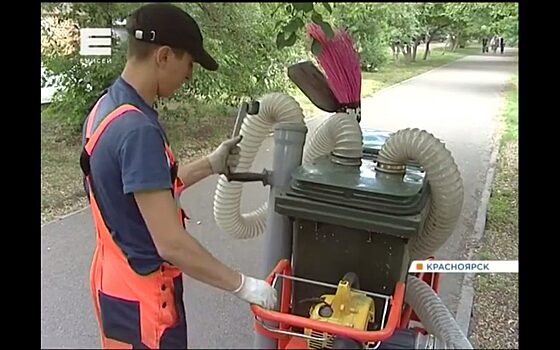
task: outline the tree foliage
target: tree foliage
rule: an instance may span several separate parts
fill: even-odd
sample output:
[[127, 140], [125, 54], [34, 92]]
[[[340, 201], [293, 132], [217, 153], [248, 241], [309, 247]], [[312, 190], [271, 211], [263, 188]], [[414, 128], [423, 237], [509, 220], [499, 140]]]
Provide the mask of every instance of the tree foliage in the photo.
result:
[[[221, 68], [216, 72], [208, 72], [196, 67], [193, 81], [180, 90], [174, 98], [181, 101], [190, 98], [236, 106], [240, 100], [257, 97], [271, 91], [287, 91], [293, 87], [288, 81], [286, 70], [289, 65], [318, 54], [321, 46], [307, 37], [304, 30], [309, 22], [317, 23], [329, 37], [335, 27], [347, 28], [355, 40], [363, 70], [372, 70], [383, 65], [389, 58], [390, 48], [403, 53], [407, 61], [414, 61], [418, 44], [430, 42], [434, 37], [448, 36], [454, 39], [453, 47], [469, 39], [479, 40], [484, 36], [503, 35], [509, 44], [517, 43], [518, 9], [517, 3], [310, 3], [176, 3], [195, 18], [203, 31], [206, 46], [219, 62]], [[111, 60], [87, 59], [79, 55], [78, 40], [70, 41], [75, 50], [68, 50], [50, 39], [42, 48], [42, 65], [59, 78], [56, 84], [63, 87], [52, 105], [69, 124], [79, 126], [89, 107], [106, 87], [119, 75], [125, 63], [126, 45], [115, 38]], [[86, 27], [113, 27], [142, 3], [41, 3], [43, 19], [48, 17], [75, 25], [75, 30]], [[41, 26], [43, 38], [53, 39], [52, 28], [46, 25]]]
[[[277, 49], [274, 41], [269, 39], [276, 35], [273, 18], [276, 4], [260, 3], [182, 3], [177, 5], [187, 10], [200, 25], [205, 39], [205, 45], [218, 61], [221, 68], [216, 72], [207, 72], [196, 66], [192, 82], [184, 86], [173, 98], [183, 101], [186, 96], [234, 106], [243, 98], [255, 98], [267, 92], [275, 90], [285, 91], [289, 84], [286, 74], [286, 67], [291, 63], [295, 63], [306, 55], [302, 42], [282, 50]], [[53, 106], [58, 112], [53, 115], [62, 116], [64, 121], [76, 126], [80, 125], [87, 110], [100, 94], [120, 73], [124, 66], [126, 55], [126, 43], [118, 41], [115, 37], [111, 59], [88, 59], [79, 55], [78, 40], [73, 41], [74, 49], [71, 53], [64, 52], [56, 45], [47, 46], [42, 51], [42, 65], [57, 77], [56, 84], [64, 88], [55, 98]], [[79, 28], [115, 26], [116, 22], [125, 19], [127, 15], [141, 4], [117, 4], [113, 3], [99, 4], [92, 3], [67, 5], [60, 3], [54, 4], [43, 4], [43, 15], [56, 14], [58, 23], [68, 19]], [[48, 27], [44, 26], [43, 34], [49, 36]]]
[[[113, 45], [113, 53], [110, 59], [96, 60], [88, 59], [80, 56], [78, 47], [79, 43], [78, 34], [69, 44], [75, 48], [69, 52], [61, 50], [60, 43], [53, 40], [53, 27], [42, 23], [42, 35], [48, 39], [49, 44], [43, 45], [41, 55], [42, 65], [49, 71], [48, 78], [51, 74], [55, 77], [53, 84], [63, 87], [61, 91], [55, 95], [55, 102], [52, 106], [55, 111], [54, 115], [58, 116], [65, 122], [75, 127], [79, 126], [89, 106], [98, 98], [100, 94], [119, 74], [124, 64], [125, 58], [125, 49], [122, 44]], [[77, 28], [90, 27], [112, 27], [115, 20], [122, 19], [134, 8], [134, 4], [112, 3], [74, 3], [70, 5], [65, 3], [41, 3], [42, 16], [50, 16], [58, 25], [66, 22], [75, 24]]]

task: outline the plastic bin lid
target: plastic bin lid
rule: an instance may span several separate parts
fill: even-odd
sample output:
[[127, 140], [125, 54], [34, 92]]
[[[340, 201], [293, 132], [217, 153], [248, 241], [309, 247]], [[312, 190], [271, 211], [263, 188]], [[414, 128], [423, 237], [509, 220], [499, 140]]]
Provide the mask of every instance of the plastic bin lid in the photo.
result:
[[332, 162], [328, 155], [317, 159], [296, 169], [292, 175], [291, 195], [299, 196], [367, 210], [397, 213], [416, 213], [423, 207], [427, 194], [426, 185], [423, 172], [416, 168], [408, 167], [404, 176], [386, 174], [375, 171], [375, 161], [363, 158], [361, 167], [354, 167], [339, 165]]

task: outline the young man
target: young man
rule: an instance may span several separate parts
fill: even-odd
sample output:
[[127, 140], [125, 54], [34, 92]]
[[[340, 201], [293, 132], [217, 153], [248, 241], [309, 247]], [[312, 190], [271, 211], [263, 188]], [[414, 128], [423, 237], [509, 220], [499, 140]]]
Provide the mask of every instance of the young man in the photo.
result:
[[202, 35], [196, 22], [186, 13], [177, 7], [167, 4], [150, 4], [139, 8], [127, 21], [129, 43], [127, 63], [121, 75], [92, 109], [84, 126], [84, 149], [80, 161], [85, 177], [97, 235], [97, 241], [90, 273], [91, 291], [100, 328], [103, 348], [187, 348], [186, 322], [182, 294], [183, 290], [182, 273], [210, 285], [232, 293], [243, 300], [268, 308], [275, 307], [276, 291], [264, 281], [255, 279], [234, 271], [217, 260], [185, 230], [184, 223], [186, 216], [178, 204], [181, 190], [212, 174], [224, 174], [237, 165], [239, 155], [238, 138], [225, 141], [210, 155], [194, 162], [178, 166], [169, 148], [166, 136], [158, 121], [157, 112], [151, 107], [157, 99], [171, 96], [184, 82], [191, 79], [194, 62], [209, 70], [216, 70], [219, 64], [204, 50]]

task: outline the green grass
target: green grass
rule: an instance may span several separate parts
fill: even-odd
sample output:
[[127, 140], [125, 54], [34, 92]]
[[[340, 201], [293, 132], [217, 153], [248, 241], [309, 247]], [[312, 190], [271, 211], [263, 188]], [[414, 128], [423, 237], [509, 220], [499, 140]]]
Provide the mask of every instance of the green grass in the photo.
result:
[[[62, 126], [57, 120], [42, 113], [41, 123], [41, 222], [45, 223], [55, 218], [84, 207], [87, 203], [83, 189], [81, 170], [79, 166], [79, 157], [81, 150], [81, 134]], [[168, 106], [160, 109], [160, 119], [166, 130], [171, 146], [176, 157], [182, 162], [197, 158], [217, 146], [220, 142], [232, 129], [235, 117], [235, 111], [222, 106], [206, 104], [194, 101], [183, 105]], [[43, 113], [46, 108], [42, 107]]]
[[236, 110], [226, 106], [213, 104], [207, 104], [196, 101], [190, 101], [186, 103], [178, 105], [169, 105], [160, 109], [160, 118], [169, 138], [173, 151], [178, 158], [183, 159], [189, 159], [200, 155], [204, 151], [217, 146], [231, 131], [235, 122]]
[[498, 169], [489, 206], [488, 216], [491, 224], [504, 225], [508, 227], [513, 225], [517, 225], [517, 201], [518, 197], [517, 180], [518, 173], [517, 158], [517, 151], [513, 152], [513, 148], [517, 149], [518, 137], [518, 77], [516, 73], [512, 79], [511, 83], [505, 93], [505, 102], [502, 117], [502, 135], [500, 141], [500, 148], [498, 160]]
[[400, 61], [390, 63], [382, 67], [378, 72], [372, 73], [364, 73], [363, 78], [362, 97], [370, 96], [379, 90], [386, 87], [413, 77], [456, 60], [467, 55], [477, 52], [478, 49], [470, 48], [459, 49], [455, 52], [447, 52], [443, 55], [441, 49], [436, 49], [432, 51], [427, 60], [422, 60], [423, 52], [419, 52], [416, 61], [409, 64], [406, 64]]
[[79, 166], [80, 138], [73, 133], [55, 123], [41, 117], [41, 211], [42, 223], [53, 217], [65, 214], [72, 211], [83, 207], [85, 203], [81, 181], [81, 171]]
[[516, 74], [512, 80], [510, 88], [506, 94], [506, 103], [504, 115], [505, 126], [505, 130], [502, 139], [502, 143], [512, 142], [513, 141], [518, 142], [518, 74]]
[[[46, 117], [42, 106], [41, 125], [41, 162], [42, 195], [41, 206], [43, 223], [82, 207], [86, 204], [81, 182], [81, 172], [78, 162], [80, 151], [80, 134], [75, 131], [70, 131], [64, 128], [52, 118]], [[161, 119], [167, 131], [173, 151], [180, 160], [184, 162], [201, 156], [215, 147], [231, 132], [235, 119], [236, 111], [222, 106], [206, 104], [195, 101], [179, 105], [168, 104], [166, 108], [161, 107]], [[456, 52], [443, 55], [436, 48], [426, 62], [422, 60], [422, 52], [418, 52], [418, 61], [409, 64], [389, 61], [379, 72], [363, 74], [363, 97], [369, 96], [381, 89], [457, 59], [472, 51], [460, 49]], [[292, 94], [301, 105], [307, 115], [319, 112], [300, 91], [296, 91]]]
[[[492, 193], [487, 214], [487, 222], [483, 240], [477, 248], [475, 258], [482, 260], [486, 259], [495, 260], [518, 260], [518, 79], [516, 74], [505, 94], [505, 100], [502, 117], [502, 135], [499, 147], [498, 163], [492, 189]], [[475, 284], [475, 292], [474, 316], [471, 337], [477, 348], [518, 348], [518, 274], [479, 274]]]
[[[456, 52], [446, 52], [442, 56], [442, 49], [436, 49], [432, 50], [427, 60], [423, 60], [423, 56], [424, 52], [419, 50], [416, 61], [409, 63], [402, 61], [394, 61], [392, 57], [388, 57], [387, 63], [380, 68], [378, 72], [363, 72], [362, 77], [362, 98], [370, 96], [382, 89], [413, 77], [454, 61], [467, 55], [479, 53], [478, 47], [469, 47], [462, 49], [457, 49]], [[313, 105], [298, 89], [293, 94], [302, 107], [306, 116], [322, 112], [318, 108]]]

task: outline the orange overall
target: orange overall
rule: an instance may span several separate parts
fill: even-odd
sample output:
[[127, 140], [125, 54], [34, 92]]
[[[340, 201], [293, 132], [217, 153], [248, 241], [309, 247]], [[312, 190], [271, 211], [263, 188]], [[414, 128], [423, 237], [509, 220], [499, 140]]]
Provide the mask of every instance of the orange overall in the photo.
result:
[[[187, 330], [185, 313], [182, 296], [183, 292], [182, 275], [181, 271], [168, 263], [163, 263], [158, 270], [146, 276], [137, 274], [130, 266], [126, 257], [115, 242], [105, 223], [96, 201], [90, 175], [89, 160], [97, 142], [108, 125], [126, 112], [139, 109], [131, 105], [123, 105], [108, 114], [92, 134], [93, 121], [99, 101], [89, 114], [86, 130], [86, 141], [81, 160], [82, 169], [88, 183], [89, 197], [97, 239], [90, 272], [90, 284], [97, 320], [100, 328], [102, 348], [123, 349], [150, 349], [187, 348]], [[174, 197], [178, 197], [183, 188], [183, 184], [177, 176], [177, 164], [167, 143], [165, 149], [169, 163], [173, 186], [172, 193]], [[179, 218], [184, 226], [187, 218], [183, 210], [178, 206]]]

